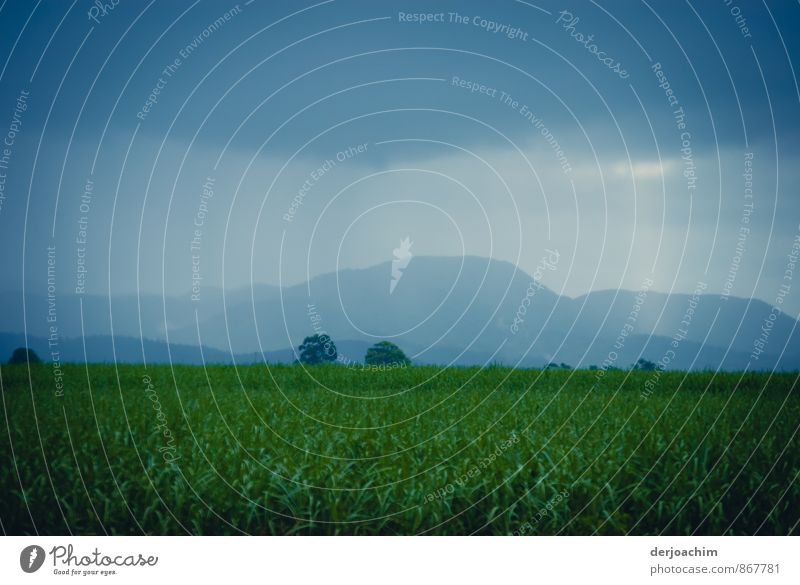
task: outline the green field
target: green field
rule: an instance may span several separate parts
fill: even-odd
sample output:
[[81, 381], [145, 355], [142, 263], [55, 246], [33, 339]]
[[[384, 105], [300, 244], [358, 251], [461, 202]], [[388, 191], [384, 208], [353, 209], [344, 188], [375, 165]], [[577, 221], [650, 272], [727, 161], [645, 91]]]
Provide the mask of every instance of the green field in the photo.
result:
[[[796, 374], [607, 372], [548, 370], [404, 368], [381, 372], [334, 367], [266, 366], [229, 367], [76, 365], [63, 367], [63, 395], [57, 395], [52, 366], [2, 366], [0, 517], [4, 533], [79, 534], [514, 534], [791, 534], [800, 519], [800, 456], [795, 439], [800, 417]], [[649, 379], [652, 394], [642, 395]]]

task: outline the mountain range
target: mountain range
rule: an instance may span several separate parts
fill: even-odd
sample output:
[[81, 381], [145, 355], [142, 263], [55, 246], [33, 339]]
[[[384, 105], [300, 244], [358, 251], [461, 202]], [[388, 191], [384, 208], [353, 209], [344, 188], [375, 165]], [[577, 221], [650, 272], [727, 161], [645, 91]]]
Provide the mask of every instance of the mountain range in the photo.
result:
[[[800, 344], [794, 319], [763, 301], [711, 294], [669, 294], [653, 291], [594, 291], [576, 298], [559, 295], [510, 263], [478, 257], [413, 257], [392, 289], [391, 261], [364, 269], [348, 269], [317, 276], [306, 283], [282, 288], [266, 285], [228, 291], [203, 286], [196, 301], [189, 294], [166, 298], [152, 294], [109, 296], [56, 293], [55, 301], [33, 291], [0, 293], [0, 351], [4, 356], [25, 342], [44, 358], [49, 357], [48, 340], [51, 325], [56, 327], [61, 361], [128, 362], [228, 363], [291, 362], [296, 358], [294, 350], [307, 335], [326, 332], [335, 340], [343, 362], [360, 363], [368, 346], [383, 339], [397, 343], [415, 363], [478, 365], [496, 363], [536, 368], [554, 362], [578, 367], [601, 366], [628, 367], [642, 357], [671, 369], [797, 369], [800, 364]], [[763, 350], [756, 360], [752, 353], [759, 342]]]

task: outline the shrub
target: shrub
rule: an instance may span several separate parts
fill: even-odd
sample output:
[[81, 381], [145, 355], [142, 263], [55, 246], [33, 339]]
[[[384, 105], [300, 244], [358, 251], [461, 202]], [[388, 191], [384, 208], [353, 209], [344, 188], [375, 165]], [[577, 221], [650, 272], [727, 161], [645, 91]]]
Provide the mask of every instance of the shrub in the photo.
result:
[[410, 365], [410, 360], [396, 344], [386, 341], [381, 341], [368, 349], [365, 355], [365, 363], [369, 365], [380, 365], [385, 366], [389, 365], [402, 366], [406, 366]]
[[29, 348], [19, 347], [14, 350], [9, 360], [8, 364], [38, 363], [42, 363], [35, 351]]
[[336, 361], [338, 356], [336, 346], [332, 339], [326, 334], [317, 334], [305, 338], [303, 342], [299, 347], [300, 353], [300, 362], [310, 365]]

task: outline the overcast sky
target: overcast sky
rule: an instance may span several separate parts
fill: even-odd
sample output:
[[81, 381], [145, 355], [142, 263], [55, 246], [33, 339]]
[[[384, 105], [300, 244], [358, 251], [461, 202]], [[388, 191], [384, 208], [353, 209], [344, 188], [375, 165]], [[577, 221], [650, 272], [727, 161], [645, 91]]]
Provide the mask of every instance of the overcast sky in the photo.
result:
[[[644, 278], [653, 278], [655, 290], [689, 292], [702, 280], [715, 295], [730, 287], [732, 294], [775, 302], [800, 225], [799, 93], [792, 63], [799, 60], [800, 5], [790, 2], [529, 2], [273, 2], [121, 2], [107, 11], [90, 2], [7, 0], [0, 5], [0, 129], [7, 149], [0, 161], [0, 234], [4, 288], [40, 287], [47, 277], [47, 247], [53, 246], [60, 290], [73, 290], [84, 265], [86, 292], [188, 292], [197, 273], [205, 286], [242, 287], [252, 282], [294, 284], [320, 273], [387, 262], [402, 238], [411, 237], [413, 255], [492, 256], [532, 273], [548, 248], [560, 251], [559, 267], [544, 276], [547, 286], [574, 297], [597, 289], [638, 288]], [[800, 307], [800, 289], [782, 307], [796, 317]]]

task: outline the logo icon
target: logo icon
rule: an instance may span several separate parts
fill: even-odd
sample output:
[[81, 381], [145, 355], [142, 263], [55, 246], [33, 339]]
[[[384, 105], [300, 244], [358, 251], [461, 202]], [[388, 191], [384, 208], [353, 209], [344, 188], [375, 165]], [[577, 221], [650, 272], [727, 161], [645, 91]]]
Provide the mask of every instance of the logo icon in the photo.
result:
[[23, 549], [20, 555], [20, 565], [23, 571], [27, 573], [34, 573], [42, 566], [45, 560], [45, 552], [43, 548], [37, 545], [30, 545]]
[[393, 256], [391, 272], [391, 280], [389, 290], [390, 295], [392, 294], [403, 274], [403, 270], [407, 268], [413, 256], [409, 250], [413, 244], [408, 236], [401, 241], [399, 247], [393, 250]]

